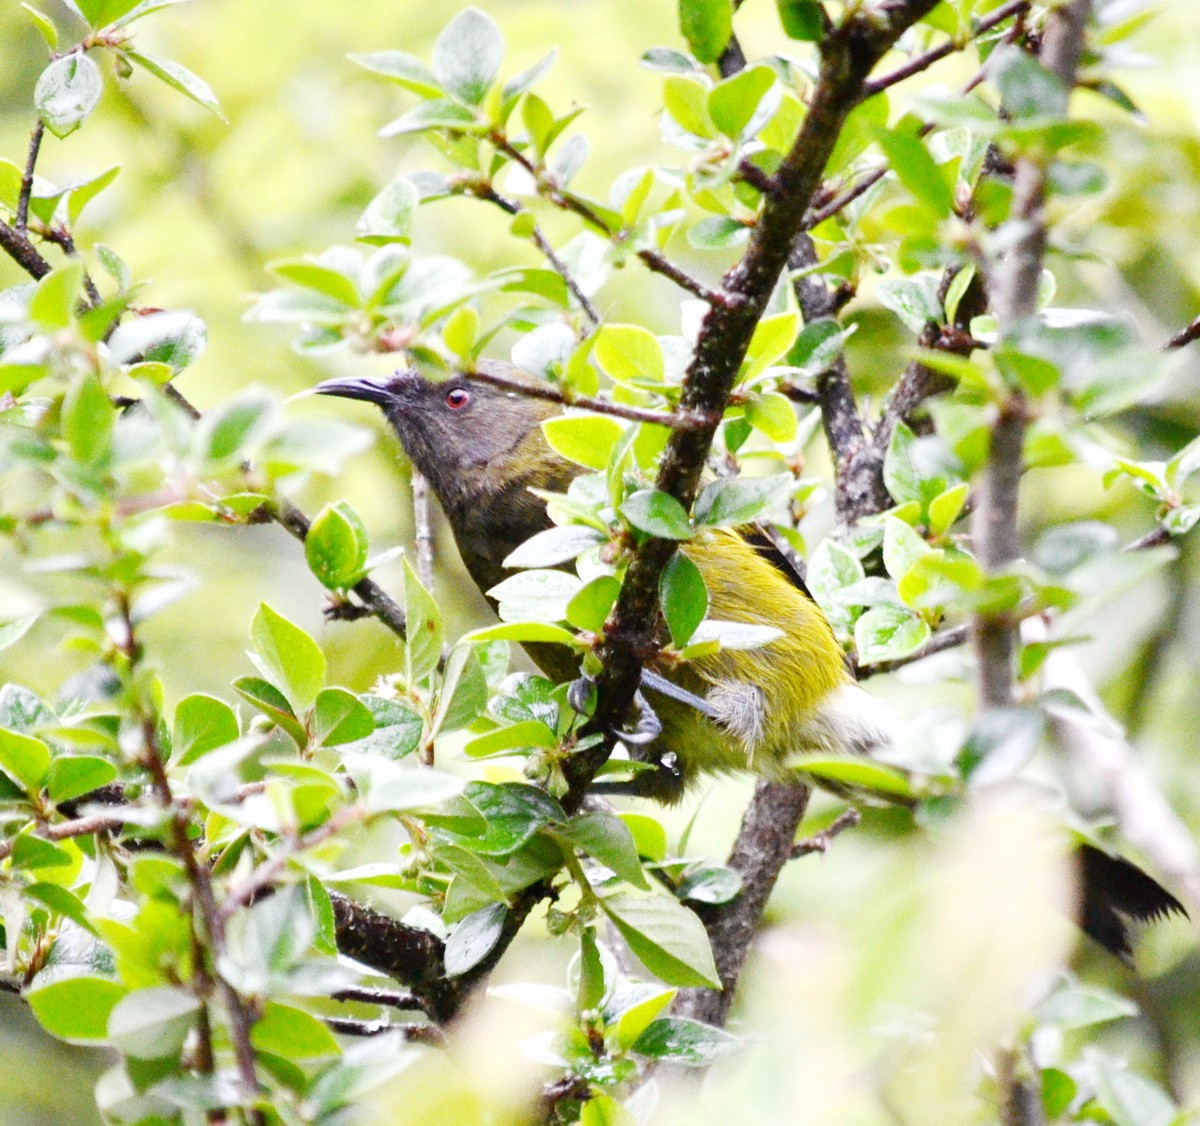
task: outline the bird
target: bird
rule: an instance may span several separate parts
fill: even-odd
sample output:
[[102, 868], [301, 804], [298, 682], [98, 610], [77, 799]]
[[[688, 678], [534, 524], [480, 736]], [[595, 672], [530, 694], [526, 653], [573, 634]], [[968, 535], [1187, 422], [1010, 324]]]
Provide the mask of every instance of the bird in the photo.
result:
[[[784, 779], [805, 753], [872, 755], [892, 746], [895, 720], [888, 708], [856, 683], [827, 618], [770, 540], [752, 528], [700, 530], [678, 548], [695, 564], [708, 590], [710, 618], [774, 628], [775, 637], [756, 649], [724, 650], [658, 669], [651, 660], [642, 683], [651, 696], [655, 720], [647, 745], [628, 739], [635, 756], [654, 768], [634, 776], [626, 791], [663, 802], [676, 802], [703, 775], [737, 772]], [[562, 404], [457, 372], [435, 382], [412, 368], [390, 374], [345, 376], [320, 382], [316, 393], [372, 403], [381, 409], [415, 468], [427, 479], [445, 514], [467, 572], [485, 595], [510, 575], [504, 561], [519, 545], [553, 525], [540, 492], [564, 492], [582, 468], [552, 450], [540, 424], [562, 412]], [[1145, 922], [1184, 908], [1175, 897], [1132, 863], [1085, 842], [1077, 852], [1083, 890], [1079, 924], [1108, 950], [1127, 961], [1132, 948], [1122, 914]], [[566, 681], [578, 676], [578, 655], [566, 647], [538, 643], [525, 646], [535, 664], [552, 679]], [[479, 360], [477, 370], [508, 383], [534, 383], [531, 375], [501, 361]]]

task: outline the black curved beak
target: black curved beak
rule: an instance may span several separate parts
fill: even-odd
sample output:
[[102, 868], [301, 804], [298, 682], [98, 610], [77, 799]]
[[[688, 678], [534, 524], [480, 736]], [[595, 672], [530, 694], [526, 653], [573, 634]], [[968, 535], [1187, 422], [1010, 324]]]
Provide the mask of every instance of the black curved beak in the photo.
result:
[[314, 387], [315, 393], [365, 401], [380, 405], [384, 405], [394, 397], [391, 385], [395, 376], [364, 376], [329, 379]]

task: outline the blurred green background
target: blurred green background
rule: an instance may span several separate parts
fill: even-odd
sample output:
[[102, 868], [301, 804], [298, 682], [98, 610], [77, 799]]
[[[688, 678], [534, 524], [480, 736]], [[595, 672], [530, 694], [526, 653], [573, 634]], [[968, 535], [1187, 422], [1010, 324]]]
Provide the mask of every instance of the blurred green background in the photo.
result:
[[[423, 57], [461, 0], [357, 0], [352, 5], [309, 0], [195, 0], [137, 24], [139, 47], [179, 60], [211, 83], [229, 120], [225, 125], [147, 75], [107, 85], [104, 102], [85, 128], [63, 142], [47, 136], [39, 172], [63, 184], [121, 165], [117, 183], [90, 206], [77, 233], [85, 254], [98, 242], [115, 248], [148, 284], [141, 304], [195, 310], [208, 324], [208, 351], [180, 380], [180, 389], [202, 409], [253, 383], [289, 393], [373, 361], [343, 353], [323, 364], [292, 353], [286, 332], [242, 321], [248, 295], [271, 285], [263, 263], [352, 240], [355, 220], [377, 189], [399, 172], [442, 165], [420, 138], [380, 141], [375, 131], [409, 105], [405, 96], [347, 61], [347, 53], [402, 48]], [[1163, 340], [1200, 311], [1200, 5], [1173, 3], [1134, 38], [1124, 86], [1146, 116], [1139, 124], [1083, 93], [1080, 105], [1112, 124], [1104, 153], [1111, 187], [1073, 212], [1059, 237], [1089, 249], [1087, 258], [1055, 260], [1061, 305], [1089, 299], [1133, 315], [1150, 341]], [[706, 1113], [745, 1104], [750, 1091], [789, 1086], [791, 1038], [829, 1030], [806, 1006], [845, 1007], [849, 994], [827, 975], [900, 966], [873, 928], [900, 927], [894, 909], [929, 846], [898, 817], [879, 814], [821, 858], [791, 865], [776, 895], [771, 918], [790, 924], [767, 947], [744, 1004], [748, 1025], [783, 1032], [727, 1073], [722, 1096]], [[294, 542], [275, 526], [241, 529], [180, 525], [172, 555], [201, 579], [195, 591], [152, 620], [146, 638], [172, 701], [193, 690], [229, 695], [228, 679], [251, 670], [243, 654], [251, 613], [263, 599], [316, 634], [331, 658], [331, 679], [363, 690], [396, 660], [391, 636], [371, 621], [326, 626], [321, 617], [322, 592]], [[621, 169], [665, 157], [657, 126], [661, 79], [636, 64], [643, 49], [677, 42], [674, 3], [607, 0], [481, 0], [508, 40], [507, 74], [557, 47], [560, 53], [544, 89], [552, 105], [580, 104], [591, 151], [576, 186], [599, 196]], [[1200, 720], [1200, 551], [1185, 540], [1175, 563], [1110, 603], [1082, 657], [1136, 744], [1140, 758], [1193, 833], [1200, 825], [1196, 734]], [[1176, 921], [1149, 934], [1141, 954], [1145, 1017], [1112, 1025], [1113, 1045], [1186, 1099], [1200, 1098], [1200, 967], [1191, 926]], [[0, 1007], [0, 1123], [91, 1122], [95, 1057], [49, 1042], [14, 1001]], [[398, 447], [380, 428], [377, 443], [336, 481], [313, 479], [295, 497], [309, 512], [340, 496], [365, 517], [375, 550], [412, 540], [409, 494]], [[1102, 491], [1096, 474], [1072, 470], [1031, 473], [1026, 490], [1028, 530], [1098, 514], [1134, 536], [1148, 525], [1149, 503], [1125, 485]], [[32, 89], [45, 59], [44, 45], [15, 0], [0, 0], [0, 155], [21, 164], [33, 120]], [[504, 217], [457, 200], [420, 211], [414, 247], [459, 256], [479, 271], [533, 258], [508, 238]], [[1193, 349], [1124, 427], [1146, 457], [1176, 449], [1200, 429], [1200, 350]], [[900, 325], [871, 301], [868, 286], [848, 314], [860, 324], [849, 359], [864, 392], [877, 398], [903, 364]], [[606, 317], [676, 331], [678, 294], [666, 283], [631, 267], [609, 282], [598, 302]], [[56, 648], [53, 627], [43, 624], [1, 656], [3, 676], [51, 695], [83, 660]], [[487, 608], [459, 571], [445, 529], [438, 529], [438, 593], [455, 632], [482, 621]], [[692, 850], [722, 854], [749, 788], [740, 781], [720, 782], [701, 811]], [[56, 592], [52, 580], [22, 575], [15, 559], [0, 548], [0, 607], [8, 618]], [[939, 703], [946, 663], [872, 686], [914, 709]], [[749, 56], [780, 42], [772, 4], [749, 0], [737, 23]], [[293, 406], [298, 413], [331, 411], [376, 427], [373, 411], [308, 399]], [[715, 278], [722, 263], [679, 246], [670, 250], [700, 276]], [[1081, 950], [1087, 969], [1131, 989], [1125, 972]], [[969, 76], [969, 62], [955, 58], [928, 79], [949, 84]], [[570, 224], [548, 215], [551, 236], [575, 233]], [[20, 280], [7, 260], [0, 262], [0, 286]], [[65, 28], [71, 25], [62, 5], [46, 4]], [[385, 567], [377, 577], [395, 590], [396, 571]], [[832, 1106], [823, 1122], [850, 1121]], [[779, 968], [796, 970], [779, 990]]]

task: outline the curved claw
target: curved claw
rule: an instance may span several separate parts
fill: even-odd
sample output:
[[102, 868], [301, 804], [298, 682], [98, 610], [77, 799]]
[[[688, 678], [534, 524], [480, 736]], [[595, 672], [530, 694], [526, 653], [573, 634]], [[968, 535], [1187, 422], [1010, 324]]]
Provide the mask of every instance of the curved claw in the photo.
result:
[[583, 673], [568, 685], [567, 700], [570, 707], [580, 715], [587, 716], [591, 714], [592, 693], [595, 685], [595, 679]]
[[647, 744], [658, 738], [662, 731], [662, 725], [657, 715], [639, 691], [634, 698], [634, 705], [636, 709], [636, 719], [631, 730], [617, 729], [612, 732], [615, 738], [629, 746], [639, 746]]

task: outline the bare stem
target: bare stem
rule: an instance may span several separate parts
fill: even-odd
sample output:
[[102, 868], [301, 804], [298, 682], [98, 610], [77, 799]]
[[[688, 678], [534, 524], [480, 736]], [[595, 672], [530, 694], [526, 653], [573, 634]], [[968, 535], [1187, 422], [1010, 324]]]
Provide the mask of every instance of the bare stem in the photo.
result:
[[[1014, 387], [1001, 405], [991, 433], [991, 449], [978, 492], [978, 504], [972, 519], [973, 540], [979, 562], [989, 575], [1010, 566], [1019, 557], [1018, 514], [1019, 489], [1023, 465], [1022, 454], [1027, 418], [1026, 402], [1020, 390]], [[1046, 165], [1032, 158], [1023, 156], [1016, 164], [1010, 221], [1020, 234], [990, 280], [992, 303], [1002, 336], [1010, 336], [1037, 313], [1037, 293], [1047, 242], [1045, 211]], [[973, 639], [977, 665], [979, 703], [984, 710], [1010, 705], [1015, 685], [1016, 620], [1008, 613], [980, 613], [975, 618]], [[1044, 66], [1059, 78], [1066, 92], [1073, 88], [1090, 8], [1090, 0], [1074, 0], [1049, 12], [1039, 55]]]
[[27, 231], [29, 209], [36, 166], [45, 129], [44, 123], [40, 116], [35, 123], [31, 135], [26, 164], [22, 177], [15, 216], [15, 229], [20, 235]]
[[579, 408], [635, 422], [651, 423], [678, 429], [696, 429], [704, 420], [680, 411], [661, 411], [612, 402], [588, 396], [570, 396], [560, 388], [543, 381], [535, 382], [508, 377], [496, 372], [476, 368], [466, 373], [472, 379], [529, 397]]
[[434, 589], [434, 540], [431, 522], [430, 500], [428, 483], [424, 476], [414, 468], [411, 477], [412, 501], [417, 575], [422, 585], [432, 594]]
[[962, 40], [953, 38], [913, 58], [907, 63], [867, 83], [865, 87], [865, 96], [869, 97], [925, 70], [942, 59], [964, 48], [973, 40], [983, 35], [1008, 19], [1029, 9], [1029, 0], [1010, 0], [978, 22], [970, 38]]

